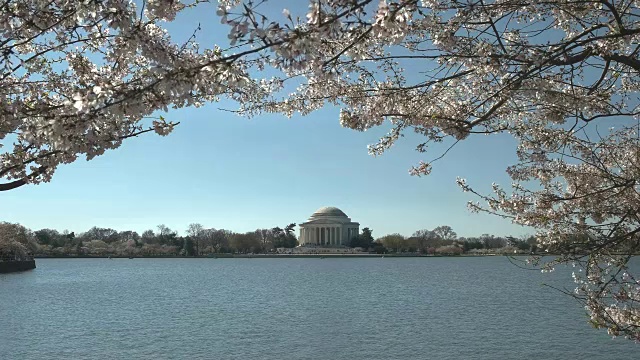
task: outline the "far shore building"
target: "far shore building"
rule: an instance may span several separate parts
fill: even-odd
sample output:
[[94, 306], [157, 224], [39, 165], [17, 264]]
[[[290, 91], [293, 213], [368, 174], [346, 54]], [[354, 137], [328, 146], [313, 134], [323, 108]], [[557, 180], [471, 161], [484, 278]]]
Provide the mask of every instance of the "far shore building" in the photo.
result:
[[342, 211], [335, 207], [322, 207], [312, 214], [307, 222], [299, 224], [300, 230], [299, 242], [300, 246], [322, 246], [333, 247], [348, 246], [352, 238], [359, 234], [359, 223], [353, 221]]

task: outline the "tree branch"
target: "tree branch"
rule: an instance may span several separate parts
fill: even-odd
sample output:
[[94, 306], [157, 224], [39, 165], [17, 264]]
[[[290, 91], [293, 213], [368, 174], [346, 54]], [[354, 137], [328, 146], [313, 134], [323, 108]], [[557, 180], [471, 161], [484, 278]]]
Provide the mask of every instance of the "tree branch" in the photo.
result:
[[6, 183], [0, 184], [0, 191], [9, 191], [27, 184], [29, 182], [28, 179], [31, 178], [35, 177], [43, 173], [47, 170], [47, 166], [41, 166], [36, 171], [24, 178], [13, 181]]

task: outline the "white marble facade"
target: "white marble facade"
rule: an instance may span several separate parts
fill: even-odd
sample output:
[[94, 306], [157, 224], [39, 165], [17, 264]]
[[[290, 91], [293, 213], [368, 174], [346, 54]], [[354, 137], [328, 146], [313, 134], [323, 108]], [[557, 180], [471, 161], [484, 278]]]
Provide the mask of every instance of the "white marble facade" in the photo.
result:
[[331, 247], [340, 246], [348, 246], [351, 239], [359, 234], [359, 223], [353, 222], [346, 214], [336, 207], [322, 207], [312, 214], [308, 221], [300, 224], [300, 231], [299, 242], [301, 246], [327, 246]]

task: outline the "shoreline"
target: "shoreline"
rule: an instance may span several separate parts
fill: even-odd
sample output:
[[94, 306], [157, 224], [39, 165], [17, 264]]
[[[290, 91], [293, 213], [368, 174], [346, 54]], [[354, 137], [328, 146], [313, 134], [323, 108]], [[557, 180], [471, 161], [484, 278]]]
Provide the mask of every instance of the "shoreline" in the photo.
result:
[[70, 256], [34, 256], [35, 259], [109, 259], [134, 259], [157, 258], [180, 259], [213, 259], [236, 258], [254, 258], [258, 259], [263, 258], [381, 258], [385, 257], [402, 258], [439, 258], [443, 257], [450, 258], [477, 257], [514, 256], [530, 256], [531, 254], [472, 254], [448, 255], [395, 254], [350, 254], [331, 253], [327, 254], [221, 254], [201, 256], [183, 256], [161, 255], [139, 256], [130, 256], [98, 255], [94, 256], [90, 255]]

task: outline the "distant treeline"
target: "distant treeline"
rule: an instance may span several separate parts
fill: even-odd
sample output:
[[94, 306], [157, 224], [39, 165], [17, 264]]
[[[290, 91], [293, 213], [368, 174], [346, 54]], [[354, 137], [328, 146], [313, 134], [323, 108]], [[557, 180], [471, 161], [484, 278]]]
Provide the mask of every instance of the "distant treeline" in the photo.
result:
[[[257, 229], [251, 232], [239, 233], [223, 229], [204, 228], [201, 224], [190, 224], [184, 236], [164, 225], [158, 225], [155, 231], [151, 229], [145, 231], [141, 234], [135, 231], [119, 231], [109, 228], [94, 227], [83, 233], [45, 229], [31, 231], [20, 224], [0, 223], [0, 256], [23, 256], [28, 253], [38, 256], [201, 256], [223, 253], [271, 253], [280, 248], [293, 248], [299, 244], [294, 231], [296, 224], [292, 223], [282, 228], [277, 226], [269, 229]], [[360, 234], [350, 240], [350, 246], [364, 251], [380, 253], [410, 253], [452, 255], [467, 253], [512, 253], [517, 252], [528, 253], [536, 251], [535, 238], [496, 237], [485, 233], [479, 237], [459, 238], [450, 226], [440, 226], [432, 230], [419, 230], [407, 238], [399, 234], [389, 234], [374, 240], [371, 228], [364, 228]]]
[[220, 253], [256, 253], [267, 252], [277, 248], [291, 248], [297, 246], [298, 242], [294, 232], [296, 224], [292, 223], [283, 228], [259, 229], [251, 232], [239, 233], [223, 229], [207, 229], [199, 224], [191, 224], [185, 235], [181, 237], [177, 231], [171, 229], [164, 225], [158, 225], [156, 230], [150, 229], [140, 234], [135, 231], [118, 231], [108, 228], [94, 227], [83, 233], [78, 234], [66, 232], [61, 233], [52, 229], [43, 229], [33, 232], [34, 238], [38, 245], [37, 256], [95, 255], [100, 256], [108, 255], [127, 256], [196, 256]]
[[458, 237], [455, 231], [449, 226], [438, 226], [432, 230], [425, 229], [417, 231], [410, 237], [406, 237], [400, 234], [391, 234], [380, 237], [375, 241], [382, 245], [387, 252], [404, 253], [419, 253], [435, 255], [459, 255], [464, 253], [477, 254], [490, 254], [503, 253], [507, 254], [520, 253], [534, 253], [539, 250], [535, 237], [531, 236], [527, 236], [518, 238], [511, 236], [506, 236], [502, 237], [489, 234], [483, 234], [478, 237]]

